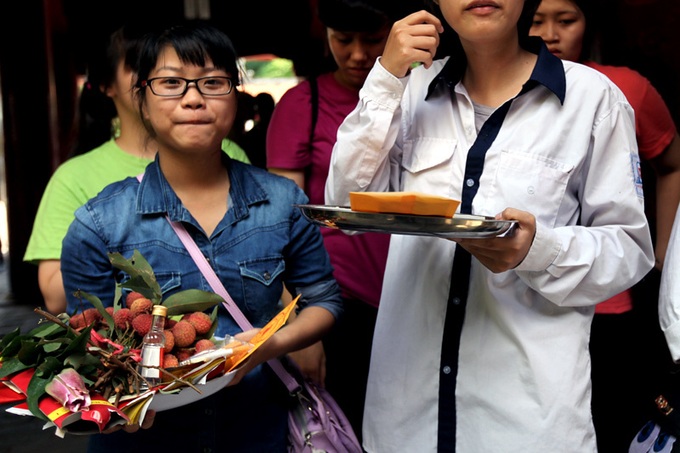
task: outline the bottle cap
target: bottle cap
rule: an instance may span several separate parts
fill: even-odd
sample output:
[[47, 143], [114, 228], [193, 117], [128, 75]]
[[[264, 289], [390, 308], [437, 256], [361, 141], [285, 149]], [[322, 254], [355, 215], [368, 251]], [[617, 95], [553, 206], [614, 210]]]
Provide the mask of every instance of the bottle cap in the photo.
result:
[[165, 317], [167, 314], [167, 307], [162, 305], [153, 305], [152, 315], [159, 315]]

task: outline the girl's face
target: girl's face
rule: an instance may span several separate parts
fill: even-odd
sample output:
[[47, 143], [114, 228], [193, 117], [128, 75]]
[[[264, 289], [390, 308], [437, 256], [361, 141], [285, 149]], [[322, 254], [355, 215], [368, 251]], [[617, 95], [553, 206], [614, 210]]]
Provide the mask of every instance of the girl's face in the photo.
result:
[[[237, 108], [236, 89], [232, 88], [228, 94], [206, 96], [199, 92], [195, 82], [191, 82], [183, 96], [166, 97], [155, 95], [148, 86], [144, 93], [143, 115], [150, 123], [155, 133], [155, 139], [161, 146], [192, 152], [206, 150], [214, 151], [220, 149], [222, 139], [227, 136], [233, 124]], [[212, 67], [212, 61], [207, 60], [205, 67], [182, 63], [173, 47], [167, 46], [161, 53], [156, 66], [149, 74], [149, 79], [160, 77], [181, 78], [192, 80], [204, 77], [232, 77], [226, 71]]]
[[530, 35], [540, 36], [546, 44], [550, 52], [562, 59], [577, 62], [579, 61], [582, 50], [586, 24], [585, 16], [577, 5], [568, 0], [542, 0], [534, 16], [533, 24], [530, 30]]
[[504, 42], [517, 37], [517, 25], [524, 6], [524, 0], [439, 0], [440, 9], [447, 22], [457, 33], [463, 43], [493, 43]]
[[367, 76], [375, 61], [383, 52], [390, 29], [386, 26], [375, 33], [361, 32], [344, 32], [327, 28], [327, 37], [330, 50], [338, 67], [336, 78], [340, 84], [357, 91], [362, 87]]
[[105, 94], [113, 100], [118, 111], [122, 109], [132, 114], [132, 117], [138, 115], [138, 108], [133, 98], [134, 78], [134, 73], [131, 68], [127, 67], [123, 59], [121, 59], [117, 67], [116, 76], [113, 84], [104, 89]]

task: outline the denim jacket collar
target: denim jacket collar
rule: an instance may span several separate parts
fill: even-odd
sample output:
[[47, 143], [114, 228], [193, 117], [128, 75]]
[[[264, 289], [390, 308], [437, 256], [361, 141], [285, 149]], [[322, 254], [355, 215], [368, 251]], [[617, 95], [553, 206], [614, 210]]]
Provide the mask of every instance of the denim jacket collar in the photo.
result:
[[[140, 215], [167, 214], [172, 221], [181, 221], [193, 223], [191, 215], [184, 207], [160, 169], [159, 162], [160, 158], [157, 154], [155, 160], [147, 166], [137, 194], [136, 205], [136, 210]], [[230, 224], [239, 221], [248, 215], [248, 209], [251, 205], [266, 201], [270, 198], [264, 187], [251, 177], [251, 169], [248, 165], [235, 161], [223, 153], [221, 162], [228, 170], [230, 181], [229, 207], [225, 220]], [[233, 171], [233, 166], [243, 165], [244, 171]]]

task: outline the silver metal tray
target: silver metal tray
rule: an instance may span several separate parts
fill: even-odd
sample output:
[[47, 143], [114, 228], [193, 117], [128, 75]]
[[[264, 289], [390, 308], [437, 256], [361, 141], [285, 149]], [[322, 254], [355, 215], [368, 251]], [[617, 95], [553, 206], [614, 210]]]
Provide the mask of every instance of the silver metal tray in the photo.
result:
[[485, 238], [506, 235], [518, 222], [514, 220], [497, 220], [492, 217], [458, 214], [451, 218], [427, 216], [352, 211], [350, 207], [323, 205], [307, 205], [296, 205], [307, 219], [322, 226], [336, 229], [409, 235], [432, 236], [447, 238]]

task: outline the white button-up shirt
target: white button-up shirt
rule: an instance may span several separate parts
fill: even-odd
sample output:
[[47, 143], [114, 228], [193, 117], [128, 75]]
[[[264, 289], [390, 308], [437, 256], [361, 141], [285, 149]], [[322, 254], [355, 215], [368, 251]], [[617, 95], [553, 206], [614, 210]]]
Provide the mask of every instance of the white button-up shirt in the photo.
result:
[[680, 363], [680, 206], [677, 211], [666, 254], [661, 279], [661, 283], [659, 293], [659, 313], [660, 325], [664, 333], [672, 358], [676, 363]]
[[[441, 238], [396, 235], [392, 237], [373, 347], [363, 430], [365, 448], [370, 452], [434, 452], [438, 447], [440, 377], [455, 371], [455, 451], [465, 453], [488, 452], [578, 452], [597, 451], [590, 412], [590, 384], [589, 331], [595, 304], [635, 284], [653, 266], [653, 248], [644, 212], [633, 113], [623, 94], [603, 75], [582, 65], [560, 61], [542, 49], [532, 78], [537, 86], [514, 99], [495, 139], [487, 151], [477, 193], [472, 204], [472, 213], [493, 216], [508, 206], [531, 212], [537, 219], [536, 236], [525, 260], [512, 271], [494, 274], [472, 258], [469, 292], [458, 349], [458, 363], [450, 364], [442, 357], [442, 339], [456, 243]], [[349, 205], [349, 191], [417, 191], [461, 199], [463, 185], [477, 182], [464, 180], [467, 153], [477, 138], [473, 104], [464, 86], [456, 80], [446, 82], [447, 60], [439, 60], [428, 69], [419, 66], [403, 79], [395, 78], [377, 62], [361, 90], [359, 104], [340, 127], [326, 187], [326, 203], [333, 205]]]

